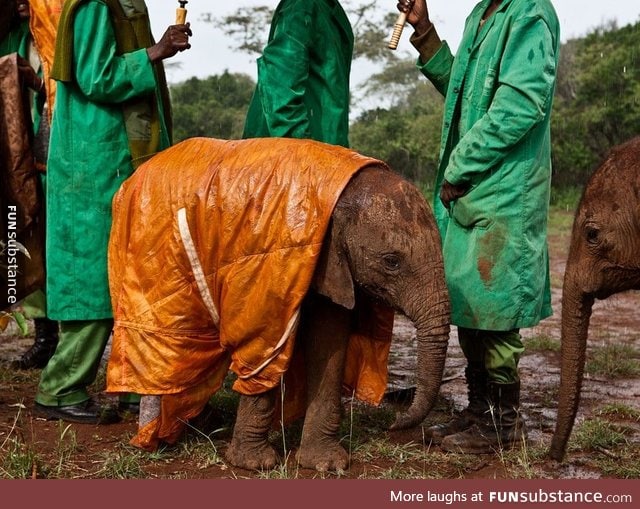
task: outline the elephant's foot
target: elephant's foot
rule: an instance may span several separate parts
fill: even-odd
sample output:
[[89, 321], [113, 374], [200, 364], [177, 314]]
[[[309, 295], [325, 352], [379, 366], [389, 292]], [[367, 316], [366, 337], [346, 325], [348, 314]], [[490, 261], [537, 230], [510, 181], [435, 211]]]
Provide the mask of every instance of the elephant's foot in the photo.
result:
[[314, 469], [321, 472], [332, 471], [343, 471], [347, 469], [349, 465], [349, 455], [345, 450], [335, 439], [329, 438], [325, 439], [305, 442], [302, 443], [296, 455], [297, 462], [303, 468]]
[[241, 442], [234, 438], [226, 451], [225, 455], [228, 462], [237, 467], [249, 470], [270, 470], [276, 467], [279, 463], [279, 456], [273, 448], [268, 442], [253, 443]]
[[271, 390], [257, 395], [242, 395], [239, 402], [232, 440], [226, 452], [226, 459], [235, 466], [249, 470], [272, 469], [279, 463], [279, 457], [268, 441], [268, 433], [272, 424], [275, 401], [275, 390]]

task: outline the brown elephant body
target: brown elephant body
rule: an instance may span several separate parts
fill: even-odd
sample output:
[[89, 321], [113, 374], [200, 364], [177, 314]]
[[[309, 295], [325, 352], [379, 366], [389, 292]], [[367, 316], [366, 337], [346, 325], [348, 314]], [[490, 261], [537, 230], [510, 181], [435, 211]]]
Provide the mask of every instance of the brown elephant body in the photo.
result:
[[640, 136], [614, 148], [588, 181], [576, 212], [563, 284], [561, 344], [561, 375], [557, 423], [550, 450], [551, 457], [559, 461], [563, 459], [578, 409], [586, 355], [586, 347], [590, 317], [595, 299], [605, 299], [616, 293], [633, 289], [640, 289], [640, 249], [637, 244], [640, 239]]
[[[314, 178], [322, 171], [358, 161], [356, 170], [347, 176], [330, 213], [301, 304], [292, 357], [298, 352], [304, 365], [306, 400], [303, 433], [297, 457], [301, 466], [321, 470], [340, 470], [348, 467], [348, 456], [336, 437], [343, 412], [341, 400], [347, 353], [360, 298], [378, 302], [406, 315], [416, 325], [418, 341], [415, 399], [407, 411], [396, 416], [395, 428], [417, 426], [431, 409], [439, 392], [449, 334], [449, 302], [445, 281], [439, 236], [430, 208], [418, 189], [377, 160], [364, 159], [353, 151], [306, 140], [260, 139], [228, 142], [202, 139], [186, 141], [162, 153], [141, 167], [114, 200], [114, 225], [110, 246], [110, 280], [115, 317], [114, 344], [108, 370], [108, 390], [113, 392], [132, 391], [142, 394], [140, 429], [167, 413], [166, 399], [176, 408], [182, 404], [179, 390], [143, 380], [139, 386], [120, 382], [133, 370], [146, 375], [152, 369], [139, 369], [159, 346], [171, 345], [174, 354], [180, 339], [150, 322], [140, 323], [159, 314], [159, 309], [138, 311], [153, 301], [171, 307], [173, 286], [158, 296], [156, 289], [173, 276], [191, 281], [193, 265], [174, 261], [185, 248], [175, 248], [157, 268], [168, 275], [147, 273], [166, 242], [151, 242], [139, 253], [140, 243], [130, 235], [143, 235], [135, 225], [137, 212], [157, 218], [149, 227], [170, 230], [153, 208], [160, 208], [159, 200], [147, 199], [146, 191], [167, 182], [156, 196], [168, 196], [169, 202], [181, 193], [175, 179], [195, 180], [197, 160], [208, 159], [202, 174], [208, 190], [196, 189], [183, 193], [179, 205], [190, 225], [194, 244], [208, 247], [200, 250], [205, 291], [219, 312], [218, 323], [221, 337], [242, 326], [242, 317], [262, 310], [226, 306], [225, 297], [233, 293], [233, 279], [243, 276], [240, 270], [225, 279], [220, 275], [229, 263], [208, 272], [217, 239], [208, 239], [203, 231], [217, 222], [224, 222], [223, 235], [232, 230], [220, 209], [230, 207], [221, 196], [221, 177], [207, 177], [217, 166], [227, 165], [234, 186], [246, 189], [234, 172], [247, 172], [257, 191], [263, 179], [282, 180], [283, 187], [300, 187], [299, 182], [282, 177], [282, 160]], [[232, 352], [231, 369], [237, 371], [241, 396], [232, 440], [225, 456], [234, 465], [250, 469], [273, 468], [279, 459], [267, 439], [274, 419], [279, 378], [264, 379], [255, 387]], [[196, 312], [181, 317], [169, 316], [164, 321], [178, 324], [193, 335], [195, 320], [212, 329], [217, 325], [196, 302]], [[306, 206], [313, 195], [308, 188], [301, 197], [288, 198], [285, 218], [295, 229], [295, 207]], [[273, 226], [256, 215], [257, 205], [253, 202], [246, 220], [254, 236], [259, 238], [261, 228]], [[173, 362], [183, 362], [186, 371], [191, 363], [185, 349]], [[196, 281], [184, 289], [185, 294], [198, 295]], [[191, 210], [206, 210], [199, 222]], [[136, 269], [130, 264], [139, 265], [144, 278], [136, 277]], [[208, 398], [207, 387], [216, 388], [214, 383], [198, 392]], [[264, 165], [278, 168], [265, 174]], [[248, 190], [249, 201], [254, 201], [254, 193]], [[320, 161], [330, 156], [331, 165]], [[233, 236], [235, 249], [241, 241]], [[231, 347], [219, 349], [224, 355]]]

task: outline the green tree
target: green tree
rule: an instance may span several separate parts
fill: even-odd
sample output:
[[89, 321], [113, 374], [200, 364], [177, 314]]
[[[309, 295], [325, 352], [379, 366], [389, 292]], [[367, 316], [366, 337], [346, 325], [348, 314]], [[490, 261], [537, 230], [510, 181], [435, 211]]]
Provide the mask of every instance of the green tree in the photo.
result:
[[406, 94], [388, 109], [377, 108], [364, 112], [350, 127], [350, 141], [353, 148], [362, 153], [385, 161], [395, 170], [425, 189], [433, 187], [438, 164], [443, 110], [443, 99], [431, 84], [421, 78], [414, 67], [416, 75], [412, 87], [406, 86]]
[[200, 136], [228, 139], [237, 139], [241, 137], [247, 108], [255, 86], [253, 79], [246, 74], [237, 74], [225, 72], [221, 75], [212, 76], [205, 79], [192, 78], [184, 82], [171, 86], [172, 106], [174, 122], [174, 138], [176, 142], [186, 138]]
[[639, 134], [640, 130], [640, 23], [619, 28], [614, 23], [597, 29], [583, 38], [567, 42], [562, 48], [557, 90], [552, 121], [552, 130], [554, 174], [554, 185], [561, 187], [583, 185], [593, 169], [606, 155], [611, 148]]
[[[391, 61], [396, 58], [395, 54], [387, 48], [387, 41], [397, 15], [390, 13], [381, 15], [375, 1], [371, 0], [366, 1], [342, 0], [341, 3], [351, 19], [355, 42], [354, 53], [354, 59], [363, 58], [372, 61]], [[267, 42], [273, 10], [266, 5], [239, 7], [234, 14], [228, 16], [216, 17], [211, 13], [204, 14], [203, 19], [219, 28], [234, 43], [230, 46], [235, 50], [251, 54], [260, 54]]]

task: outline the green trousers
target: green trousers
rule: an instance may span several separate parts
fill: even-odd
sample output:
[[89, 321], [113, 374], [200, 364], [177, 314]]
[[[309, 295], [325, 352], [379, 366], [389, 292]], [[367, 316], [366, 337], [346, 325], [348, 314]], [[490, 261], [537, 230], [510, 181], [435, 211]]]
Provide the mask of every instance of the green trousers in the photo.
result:
[[458, 335], [461, 348], [468, 362], [477, 362], [483, 364], [488, 373], [488, 381], [503, 384], [509, 384], [519, 381], [518, 370], [519, 359], [524, 350], [519, 329], [508, 331], [487, 331], [458, 327]]
[[35, 399], [38, 403], [48, 406], [63, 406], [79, 404], [90, 399], [87, 389], [95, 380], [103, 353], [107, 344], [113, 325], [111, 318], [104, 320], [80, 321], [60, 321], [59, 342], [56, 351], [42, 372], [38, 389]]

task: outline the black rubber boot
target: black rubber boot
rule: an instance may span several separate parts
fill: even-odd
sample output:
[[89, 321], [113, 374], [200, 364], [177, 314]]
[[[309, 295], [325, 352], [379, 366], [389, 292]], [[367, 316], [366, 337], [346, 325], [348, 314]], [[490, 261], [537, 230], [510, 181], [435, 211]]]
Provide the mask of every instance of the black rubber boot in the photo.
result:
[[471, 454], [484, 454], [514, 447], [525, 443], [527, 435], [525, 425], [520, 412], [520, 381], [509, 384], [489, 383], [490, 410], [482, 421], [478, 421], [464, 431], [445, 437], [440, 447], [449, 452], [455, 452]]
[[58, 322], [44, 318], [34, 319], [35, 333], [35, 339], [33, 345], [16, 361], [14, 361], [13, 366], [18, 369], [26, 370], [31, 369], [43, 369], [55, 352], [58, 342]]
[[437, 424], [425, 429], [425, 439], [436, 445], [441, 443], [445, 437], [466, 430], [476, 422], [484, 418], [489, 409], [489, 400], [487, 384], [488, 382], [488, 374], [482, 363], [470, 363], [465, 369], [465, 375], [468, 392], [468, 406], [455, 418], [445, 423]]

